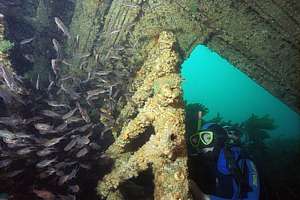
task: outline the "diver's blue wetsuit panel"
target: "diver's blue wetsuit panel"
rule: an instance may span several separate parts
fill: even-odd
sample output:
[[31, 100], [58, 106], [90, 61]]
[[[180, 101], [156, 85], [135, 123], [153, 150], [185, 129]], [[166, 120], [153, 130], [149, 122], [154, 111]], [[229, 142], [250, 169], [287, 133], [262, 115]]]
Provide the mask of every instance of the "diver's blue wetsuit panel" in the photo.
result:
[[238, 161], [238, 164], [241, 169], [244, 168], [246, 169], [247, 182], [249, 187], [250, 187], [250, 191], [244, 194], [242, 198], [239, 197], [239, 189], [237, 186], [236, 182], [230, 172], [227, 166], [227, 161], [225, 157], [224, 149], [221, 150], [218, 159], [217, 163], [216, 176], [216, 190], [215, 194], [209, 196], [211, 200], [241, 200], [239, 199], [246, 200], [259, 200], [259, 192], [260, 188], [258, 176], [255, 166], [252, 161], [246, 158], [240, 158], [240, 148], [238, 147], [231, 148], [235, 160]]

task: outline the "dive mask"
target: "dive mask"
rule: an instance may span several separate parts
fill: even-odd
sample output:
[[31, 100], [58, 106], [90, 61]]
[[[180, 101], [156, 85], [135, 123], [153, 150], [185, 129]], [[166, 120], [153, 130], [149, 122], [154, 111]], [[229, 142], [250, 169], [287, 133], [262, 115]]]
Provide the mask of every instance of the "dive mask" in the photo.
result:
[[190, 141], [191, 145], [195, 148], [199, 148], [200, 149], [208, 147], [213, 143], [214, 137], [214, 133], [211, 131], [201, 131], [194, 134], [190, 137]]

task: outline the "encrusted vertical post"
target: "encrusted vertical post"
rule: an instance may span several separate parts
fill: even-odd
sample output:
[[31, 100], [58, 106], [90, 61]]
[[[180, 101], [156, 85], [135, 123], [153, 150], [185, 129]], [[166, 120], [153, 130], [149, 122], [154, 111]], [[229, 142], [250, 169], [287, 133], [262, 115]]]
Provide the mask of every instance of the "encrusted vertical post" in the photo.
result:
[[[144, 63], [152, 63], [144, 75], [145, 79], [141, 80], [137, 77], [135, 84], [136, 91], [132, 98], [131, 104], [135, 104], [134, 109], [137, 113], [137, 116], [124, 125], [119, 136], [105, 153], [116, 160], [115, 165], [112, 171], [101, 180], [97, 188], [98, 194], [104, 196], [108, 196], [118, 192], [119, 185], [130, 178], [138, 176], [140, 172], [145, 170], [151, 167], [153, 171], [155, 188], [153, 197], [157, 200], [183, 200], [190, 199], [188, 184], [187, 153], [185, 139], [184, 110], [182, 101], [181, 80], [177, 67], [178, 61], [178, 57], [173, 48], [175, 40], [173, 34], [166, 32], [162, 32], [157, 42], [155, 56], [149, 56], [149, 60]], [[141, 148], [130, 154], [126, 153], [128, 148], [133, 142], [137, 138], [150, 126], [154, 128], [154, 132]], [[124, 109], [132, 108], [132, 106], [125, 106]], [[123, 117], [128, 115], [120, 115]]]

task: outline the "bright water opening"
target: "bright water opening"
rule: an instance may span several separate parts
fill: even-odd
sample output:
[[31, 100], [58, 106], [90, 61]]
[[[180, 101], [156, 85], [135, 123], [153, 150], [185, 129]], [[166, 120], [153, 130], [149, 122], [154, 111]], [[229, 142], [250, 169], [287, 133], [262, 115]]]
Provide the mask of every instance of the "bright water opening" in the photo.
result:
[[[300, 194], [297, 189], [300, 187], [300, 174], [299, 176], [300, 164], [299, 158], [300, 152], [300, 119], [299, 115], [251, 79], [220, 56], [205, 46], [199, 45], [194, 50], [188, 59], [183, 63], [182, 68], [184, 99], [186, 103], [186, 124], [188, 137], [196, 131], [197, 127], [197, 114], [198, 110], [206, 111], [203, 107], [208, 108], [208, 113], [204, 115], [204, 121], [212, 121], [227, 124], [236, 124], [243, 131], [242, 146], [249, 154], [260, 168], [259, 170], [260, 177], [264, 177], [265, 187], [267, 187], [269, 199], [296, 199]], [[191, 164], [190, 169], [196, 180], [198, 176], [194, 173], [200, 170], [201, 165]], [[195, 148], [188, 142], [188, 148], [190, 155], [195, 154]], [[193, 156], [191, 156], [189, 160], [193, 160]]]
[[183, 83], [184, 99], [188, 104], [195, 103], [200, 103], [204, 105], [209, 109], [209, 113], [203, 118], [207, 120], [211, 119], [219, 113], [224, 120], [239, 123], [243, 122], [253, 114], [260, 116], [268, 115], [275, 120], [274, 122], [277, 127], [272, 132], [271, 137], [278, 136], [282, 137], [291, 136], [299, 136], [300, 132], [300, 119], [299, 115], [256, 83], [246, 75], [240, 71], [219, 55], [203, 45], [199, 45], [194, 50], [188, 59], [182, 64], [182, 75], [185, 81]]

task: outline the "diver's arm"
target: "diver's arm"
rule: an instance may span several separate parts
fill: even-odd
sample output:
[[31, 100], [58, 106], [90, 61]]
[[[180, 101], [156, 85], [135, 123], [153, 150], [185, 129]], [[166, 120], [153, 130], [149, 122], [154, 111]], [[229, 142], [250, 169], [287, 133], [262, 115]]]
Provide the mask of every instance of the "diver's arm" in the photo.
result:
[[204, 194], [202, 191], [195, 182], [191, 179], [190, 178], [189, 184], [190, 182], [190, 187], [193, 197], [194, 200], [211, 200], [208, 195]]
[[247, 198], [243, 199], [246, 200], [258, 200], [259, 198], [260, 190], [260, 186], [258, 174], [256, 168], [254, 164], [251, 160], [247, 159], [246, 158], [246, 163], [248, 170], [248, 174], [249, 186], [253, 190], [247, 193]]

